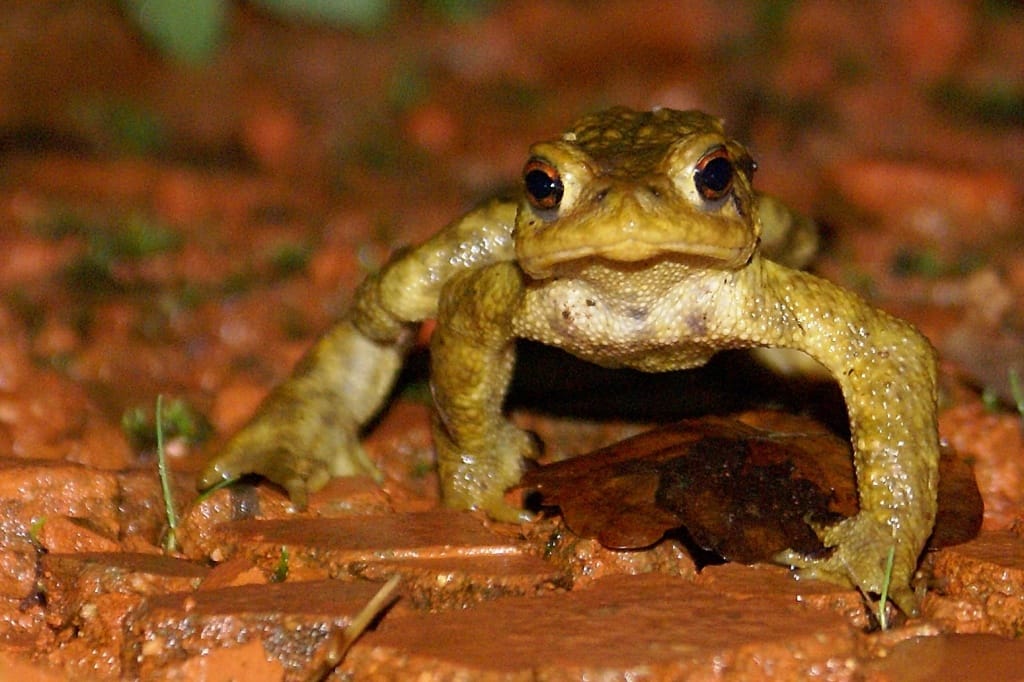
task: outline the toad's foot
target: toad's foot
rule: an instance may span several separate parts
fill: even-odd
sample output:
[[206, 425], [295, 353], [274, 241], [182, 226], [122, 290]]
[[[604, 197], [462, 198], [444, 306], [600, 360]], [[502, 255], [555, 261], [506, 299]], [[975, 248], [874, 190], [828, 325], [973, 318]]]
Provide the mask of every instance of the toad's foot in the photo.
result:
[[444, 428], [435, 423], [434, 437], [438, 455], [438, 464], [444, 502], [447, 506], [458, 509], [480, 509], [494, 520], [512, 523], [524, 523], [533, 519], [532, 514], [507, 502], [504, 495], [506, 490], [517, 483], [521, 475], [524, 458], [535, 459], [539, 453], [536, 439], [530, 434], [505, 422], [499, 427], [496, 433], [488, 433], [472, 450], [481, 454], [474, 454], [454, 444]]
[[[846, 585], [853, 585], [866, 594], [887, 594], [889, 599], [908, 615], [915, 615], [918, 611], [917, 599], [909, 584], [917, 565], [919, 548], [894, 536], [892, 527], [863, 512], [837, 524], [816, 530], [825, 545], [833, 548], [832, 553], [825, 558], [810, 558], [788, 549], [775, 556], [775, 562], [798, 568], [800, 576]], [[891, 572], [887, 571], [890, 551], [893, 557]]]
[[224, 449], [209, 462], [198, 478], [198, 488], [203, 489], [250, 474], [260, 475], [283, 487], [297, 509], [305, 508], [309, 495], [324, 486], [332, 476], [367, 474], [379, 479], [379, 473], [358, 442], [355, 426], [334, 412], [323, 419], [311, 418], [308, 412], [296, 421], [294, 411], [273, 409], [281, 406], [272, 402], [252, 422], [229, 441]]

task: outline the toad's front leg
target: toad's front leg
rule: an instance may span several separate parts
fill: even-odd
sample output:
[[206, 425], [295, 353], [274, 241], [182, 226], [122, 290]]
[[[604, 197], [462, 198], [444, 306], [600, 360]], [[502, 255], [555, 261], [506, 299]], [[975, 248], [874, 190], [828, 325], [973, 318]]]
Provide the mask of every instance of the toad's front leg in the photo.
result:
[[[760, 286], [744, 307], [757, 343], [801, 349], [825, 365], [841, 387], [849, 415], [860, 508], [858, 515], [818, 532], [825, 544], [833, 549], [831, 555], [821, 560], [801, 559], [791, 554], [783, 557], [812, 575], [849, 581], [865, 592], [882, 594], [887, 586], [891, 599], [907, 613], [917, 609], [910, 583], [920, 554], [932, 530], [936, 512], [938, 457], [935, 355], [930, 343], [911, 325], [874, 308], [851, 293], [821, 279], [761, 260]], [[890, 551], [894, 557], [891, 573], [885, 569]]]
[[437, 327], [431, 340], [431, 384], [435, 405], [434, 434], [443, 498], [447, 506], [464, 509], [483, 509], [494, 519], [521, 522], [530, 516], [505, 502], [504, 491], [518, 481], [522, 468], [522, 458], [536, 456], [532, 437], [508, 423], [501, 412], [514, 363], [514, 339], [512, 335], [512, 317], [522, 298], [523, 276], [515, 264], [503, 263], [457, 276], [444, 288], [440, 302]]

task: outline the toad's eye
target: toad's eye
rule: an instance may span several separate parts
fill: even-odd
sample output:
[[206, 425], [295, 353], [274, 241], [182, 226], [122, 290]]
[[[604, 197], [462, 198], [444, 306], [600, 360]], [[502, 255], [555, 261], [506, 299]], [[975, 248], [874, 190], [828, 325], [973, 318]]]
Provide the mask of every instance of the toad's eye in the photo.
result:
[[537, 209], [546, 210], [557, 208], [562, 199], [564, 192], [564, 187], [558, 170], [549, 163], [543, 160], [534, 158], [528, 161], [523, 171], [524, 184], [527, 196], [531, 204]]
[[701, 197], [708, 201], [718, 200], [725, 196], [731, 190], [734, 178], [735, 170], [733, 163], [725, 147], [717, 147], [707, 152], [697, 163], [694, 172], [694, 182]]

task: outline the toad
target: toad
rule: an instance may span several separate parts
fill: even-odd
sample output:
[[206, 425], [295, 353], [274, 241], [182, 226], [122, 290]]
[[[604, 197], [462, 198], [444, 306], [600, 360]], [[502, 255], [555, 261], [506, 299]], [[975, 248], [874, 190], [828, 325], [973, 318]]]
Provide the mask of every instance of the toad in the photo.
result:
[[397, 256], [359, 286], [350, 312], [317, 342], [287, 381], [272, 392], [253, 418], [208, 465], [199, 480], [202, 487], [254, 472], [283, 486], [298, 506], [330, 477], [375, 471], [358, 442], [359, 429], [382, 407], [420, 322], [431, 317], [438, 321], [430, 343], [433, 430], [444, 503], [453, 508], [482, 510], [499, 521], [525, 521], [529, 515], [507, 502], [503, 493], [519, 479], [523, 459], [537, 456], [534, 439], [505, 419], [502, 406], [514, 365], [515, 339], [537, 340], [599, 365], [659, 372], [699, 366], [723, 349], [766, 347], [796, 349], [819, 361], [839, 383], [848, 411], [860, 507], [857, 515], [816, 531], [831, 553], [813, 558], [786, 551], [776, 559], [813, 576], [849, 583], [868, 593], [887, 593], [907, 612], [915, 607], [910, 581], [935, 519], [937, 482], [936, 363], [933, 348], [913, 326], [873, 307], [845, 289], [798, 269], [814, 248], [806, 222], [777, 200], [751, 188], [755, 164], [744, 146], [727, 136], [720, 121], [701, 112], [661, 109], [645, 112], [616, 108], [581, 118], [559, 138], [533, 145], [524, 167], [518, 201], [495, 200], [458, 219], [422, 245]]

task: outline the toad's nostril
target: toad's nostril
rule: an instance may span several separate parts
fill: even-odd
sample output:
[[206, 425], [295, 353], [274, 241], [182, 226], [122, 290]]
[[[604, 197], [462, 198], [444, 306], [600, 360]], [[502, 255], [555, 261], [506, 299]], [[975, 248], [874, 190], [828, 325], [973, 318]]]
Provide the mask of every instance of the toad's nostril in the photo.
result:
[[665, 189], [656, 183], [652, 182], [645, 184], [639, 185], [631, 192], [631, 196], [636, 205], [643, 210], [648, 211], [656, 210], [666, 195]]

